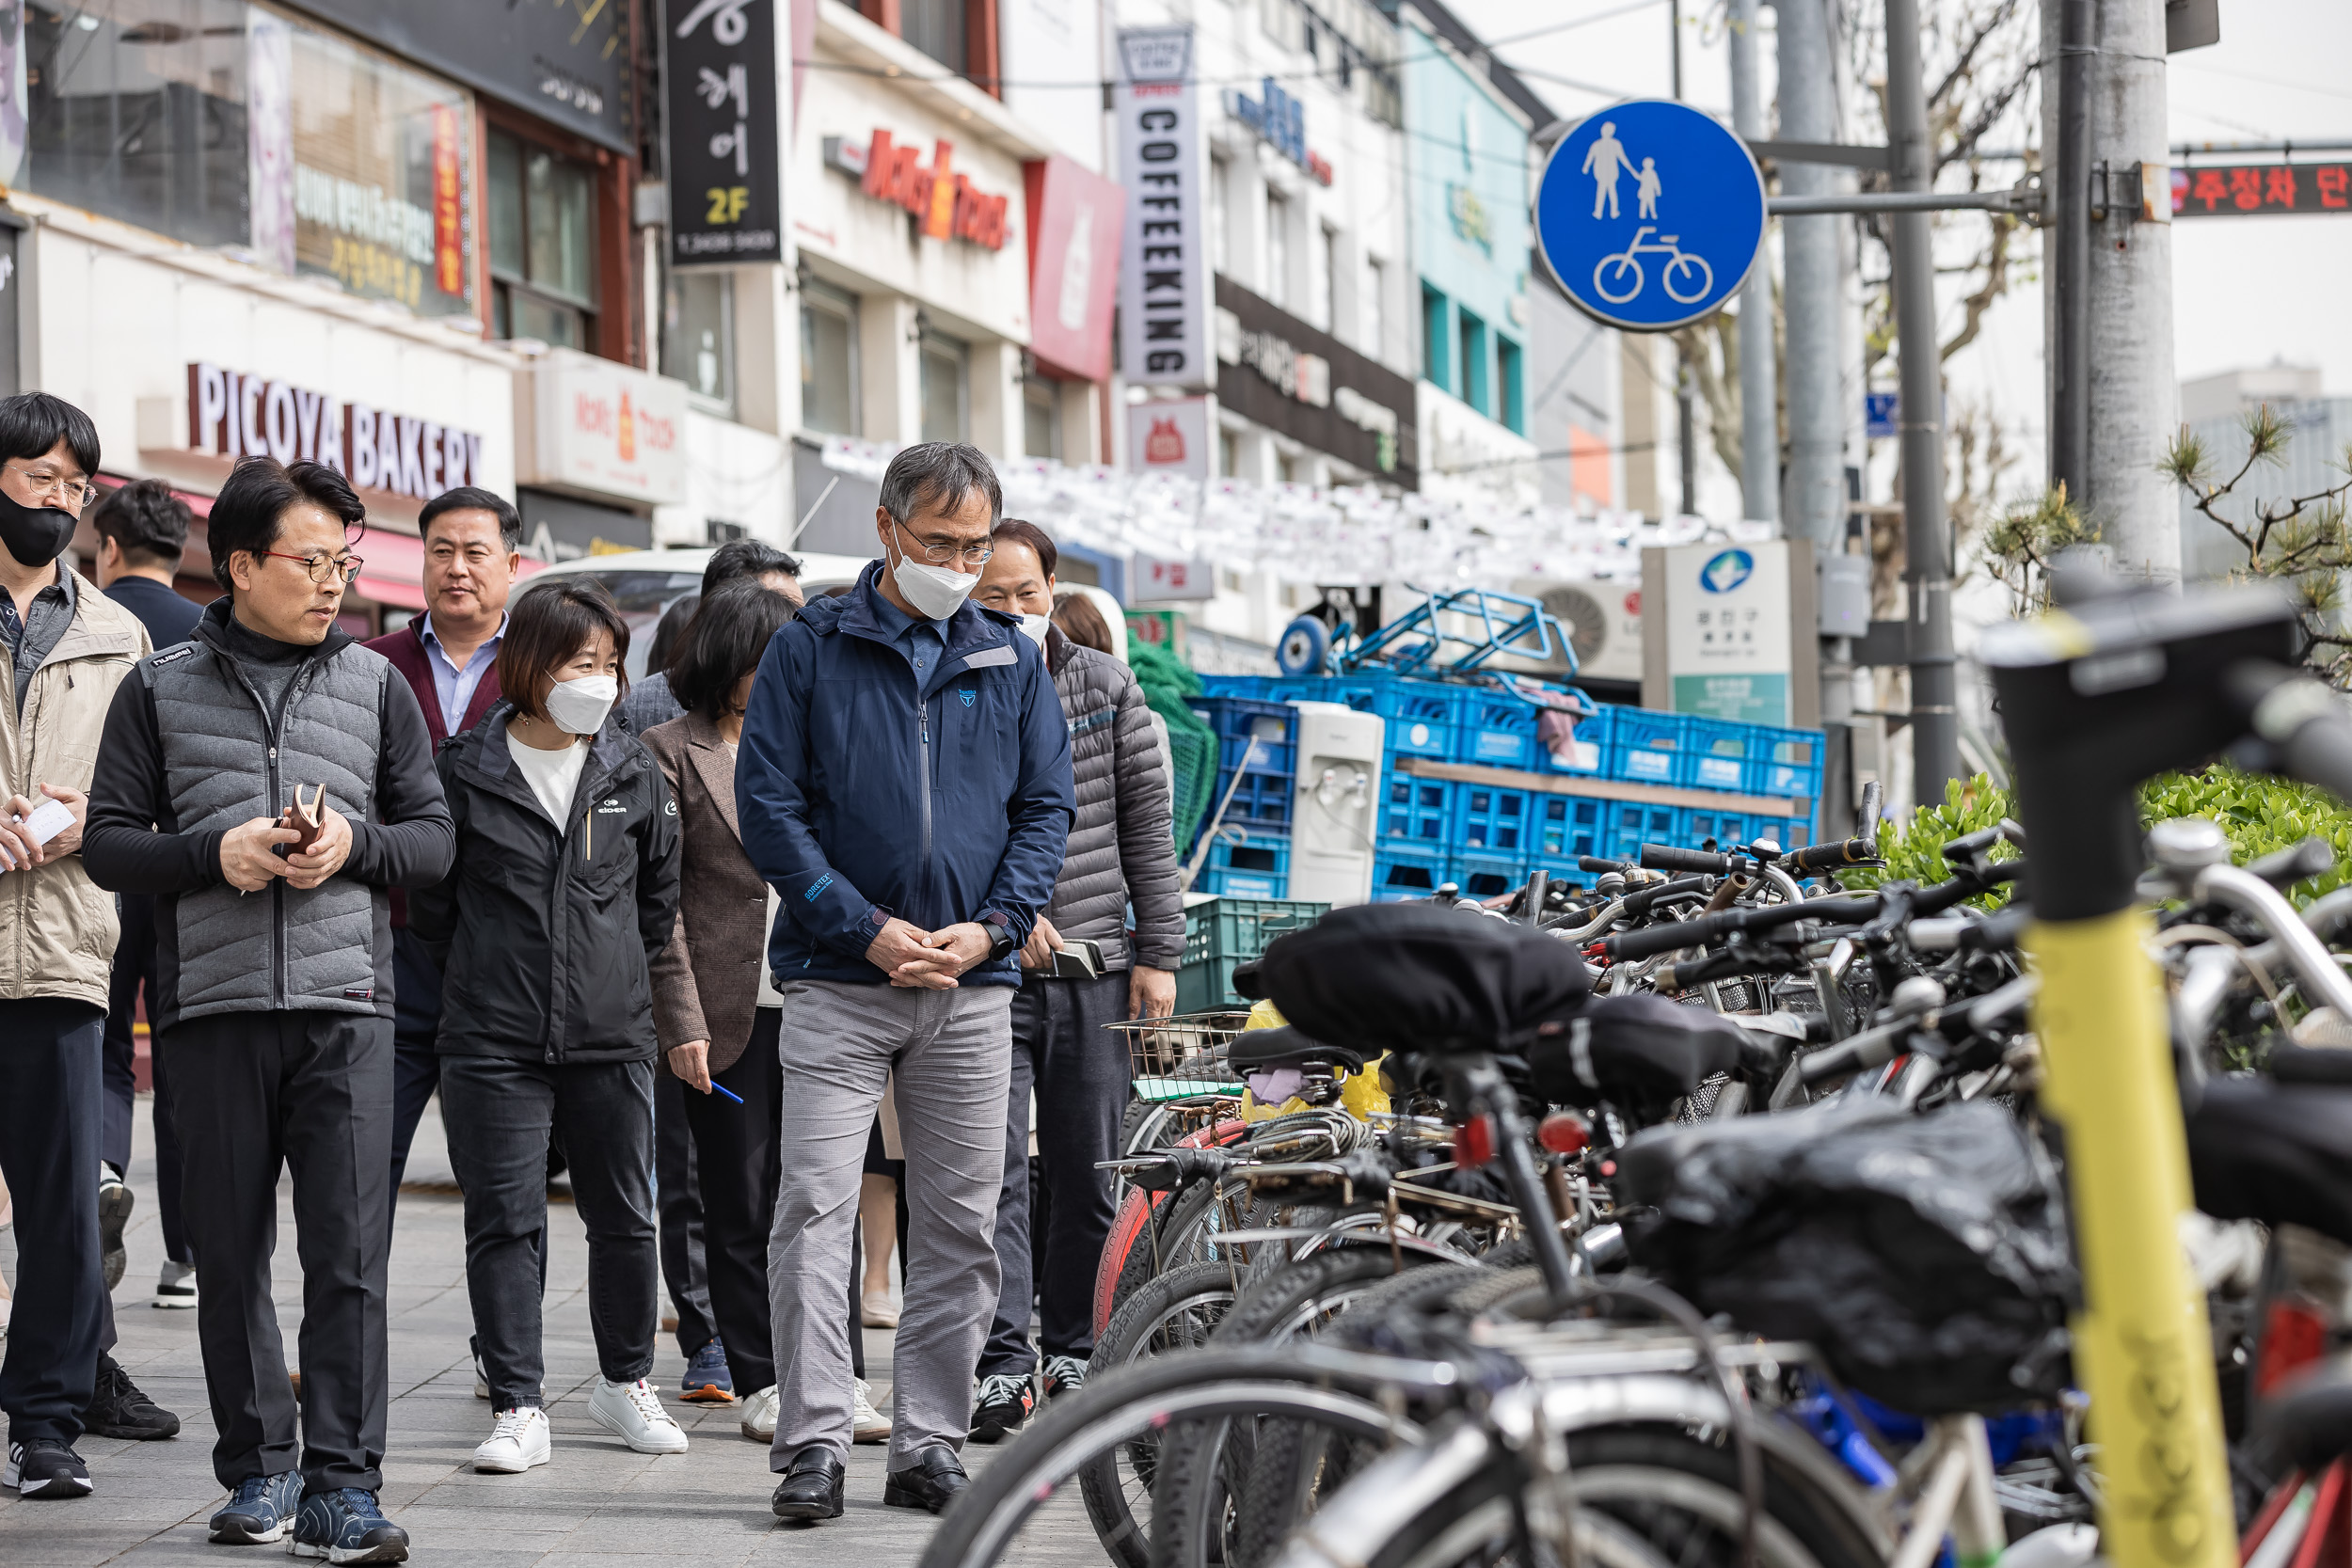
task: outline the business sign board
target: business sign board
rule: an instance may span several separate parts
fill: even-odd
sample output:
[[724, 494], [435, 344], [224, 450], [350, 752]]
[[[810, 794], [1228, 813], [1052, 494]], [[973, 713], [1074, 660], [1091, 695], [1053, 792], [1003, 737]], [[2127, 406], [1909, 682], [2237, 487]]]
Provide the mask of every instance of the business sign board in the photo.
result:
[[1122, 178], [1128, 195], [1120, 266], [1121, 370], [1130, 384], [1211, 387], [1217, 376], [1213, 354], [1204, 129], [1194, 70], [1194, 32], [1188, 25], [1120, 29], [1119, 40], [1120, 72], [1114, 98]]
[[274, 379], [196, 361], [187, 365], [187, 451], [234, 461], [246, 456], [267, 456], [281, 463], [318, 462], [344, 475], [357, 490], [383, 492], [423, 502], [450, 488], [482, 483], [484, 436], [426, 417], [396, 413]]
[[1651, 583], [1646, 568], [1643, 600], [1645, 610], [1663, 620], [1665, 668], [1673, 711], [1737, 721], [1788, 727], [1793, 721], [1791, 678], [1795, 671], [1789, 543], [1786, 541], [1690, 545], [1644, 553], [1662, 557], [1662, 582]]
[[751, 0], [716, 9], [694, 0], [667, 0], [662, 34], [665, 57], [663, 107], [668, 147], [671, 261], [681, 266], [777, 262], [783, 261], [777, 101], [779, 87], [774, 0]]
[[543, 356], [532, 369], [532, 449], [517, 475], [518, 483], [552, 485], [644, 503], [673, 504], [686, 500], [684, 429], [687, 410], [685, 384], [591, 356], [559, 348]]
[[1171, 560], [1138, 553], [1134, 556], [1129, 578], [1130, 598], [1145, 604], [1212, 599], [1216, 596], [1216, 574], [1212, 562], [1201, 559]]
[[1712, 314], [1740, 288], [1761, 249], [1768, 217], [1762, 173], [1742, 140], [1706, 114], [1676, 102], [1634, 99], [1594, 113], [1556, 145], [1539, 182], [1535, 205], [1535, 232], [1545, 261], [1572, 301], [1595, 319], [1629, 331], [1668, 331]]
[[1210, 477], [1216, 422], [1213, 396], [1199, 396], [1187, 398], [1155, 399], [1127, 405], [1127, 466], [1131, 471], [1170, 474], [1200, 481]]
[[844, 137], [825, 137], [820, 145], [824, 165], [857, 181], [864, 196], [901, 207], [917, 220], [917, 230], [926, 237], [964, 242], [1000, 251], [1008, 239], [1009, 197], [981, 193], [965, 175], [953, 171], [954, 144], [941, 138], [934, 141], [930, 164], [925, 166], [918, 143], [897, 141], [890, 131], [878, 128], [863, 147]]
[[1215, 280], [1219, 367], [1216, 382], [1220, 404], [1363, 471], [1390, 477], [1407, 489], [1417, 487], [1419, 463], [1415, 384], [1221, 275]]
[[2352, 163], [2327, 163], [2245, 165], [2209, 165], [2170, 169], [2170, 212], [2178, 218], [2352, 212]]
[[1107, 381], [1111, 367], [1111, 329], [1115, 311], [1125, 195], [1120, 187], [1061, 153], [1025, 166], [1025, 187], [1029, 236], [1031, 351], [1045, 364], [1088, 381]]

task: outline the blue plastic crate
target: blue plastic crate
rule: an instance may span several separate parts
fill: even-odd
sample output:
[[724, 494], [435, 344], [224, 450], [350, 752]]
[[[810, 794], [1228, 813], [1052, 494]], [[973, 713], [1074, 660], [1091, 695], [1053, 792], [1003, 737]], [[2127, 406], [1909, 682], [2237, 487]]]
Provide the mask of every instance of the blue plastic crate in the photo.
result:
[[1219, 736], [1219, 770], [1225, 774], [1243, 765], [1245, 752], [1255, 743], [1255, 751], [1248, 762], [1248, 768], [1290, 774], [1295, 772], [1296, 712], [1287, 703], [1225, 695], [1193, 700], [1186, 705]]
[[1450, 862], [1450, 879], [1455, 883], [1464, 898], [1486, 899], [1511, 892], [1525, 880], [1527, 863], [1523, 857], [1482, 854], [1467, 850], [1457, 852]]
[[1259, 899], [1281, 899], [1287, 896], [1290, 845], [1286, 836], [1247, 832], [1236, 837], [1221, 833], [1212, 847], [1195, 890], [1225, 896]]
[[1547, 773], [1606, 777], [1611, 762], [1611, 739], [1616, 708], [1603, 705], [1596, 716], [1575, 720], [1573, 739], [1565, 761], [1559, 753], [1537, 745], [1534, 767]]
[[1225, 802], [1228, 787], [1233, 790], [1230, 802], [1225, 803], [1222, 824], [1288, 833], [1292, 819], [1295, 787], [1293, 774], [1254, 768], [1243, 771], [1236, 786], [1232, 771], [1221, 769], [1213, 800], [1200, 826], [1205, 830], [1219, 802]]
[[1820, 731], [1758, 727], [1761, 755], [1748, 787], [1756, 793], [1814, 800], [1820, 797], [1823, 771], [1823, 736]]
[[1500, 691], [1473, 689], [1459, 693], [1455, 700], [1455, 762], [1519, 769], [1535, 766], [1537, 709], [1520, 699]]
[[1619, 708], [1612, 722], [1610, 777], [1620, 780], [1658, 784], [1679, 784], [1688, 783], [1692, 717], [1646, 709]]
[[1387, 721], [1387, 747], [1400, 752], [1451, 761], [1454, 748], [1455, 694], [1441, 684], [1391, 680], [1373, 687], [1373, 711]]
[[1667, 841], [1685, 848], [1702, 848], [1706, 840], [1713, 840], [1715, 849], [1727, 850], [1732, 845], [1751, 843], [1758, 836], [1772, 836], [1771, 819], [1757, 818], [1741, 813], [1706, 808], [1686, 808], [1679, 813], [1674, 839]]
[[1677, 844], [1678, 813], [1676, 807], [1636, 802], [1612, 800], [1605, 807], [1609, 832], [1604, 835], [1609, 847], [1599, 852], [1605, 857], [1637, 864], [1643, 843]]
[[1523, 862], [1534, 841], [1534, 791], [1462, 781], [1454, 786], [1453, 830], [1448, 847], [1456, 851]]
[[1386, 779], [1378, 836], [1381, 849], [1444, 851], [1454, 831], [1453, 811], [1457, 785], [1454, 782], [1392, 772]]
[[1533, 860], [1556, 877], [1572, 873], [1581, 879], [1592, 875], [1579, 871], [1575, 863], [1581, 856], [1603, 856], [1611, 801], [1593, 798], [1541, 793], [1534, 798]]
[[1446, 858], [1442, 850], [1383, 849], [1375, 856], [1372, 898], [1375, 903], [1431, 897], [1438, 886], [1451, 879]]
[[1759, 777], [1755, 764], [1760, 762], [1767, 749], [1766, 732], [1757, 726], [1689, 715], [1685, 783], [1693, 787], [1740, 793], [1754, 788]]

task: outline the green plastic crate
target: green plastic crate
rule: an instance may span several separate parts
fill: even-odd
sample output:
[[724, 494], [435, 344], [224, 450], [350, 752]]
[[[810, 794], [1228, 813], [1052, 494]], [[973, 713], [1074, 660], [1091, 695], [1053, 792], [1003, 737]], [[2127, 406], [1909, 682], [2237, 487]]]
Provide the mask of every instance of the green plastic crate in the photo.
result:
[[1232, 975], [1238, 964], [1260, 956], [1276, 937], [1313, 923], [1330, 909], [1327, 903], [1290, 900], [1251, 899], [1219, 896], [1192, 905], [1185, 911], [1186, 935], [1184, 960], [1177, 976], [1176, 1006], [1180, 1014], [1247, 1004], [1232, 987]]

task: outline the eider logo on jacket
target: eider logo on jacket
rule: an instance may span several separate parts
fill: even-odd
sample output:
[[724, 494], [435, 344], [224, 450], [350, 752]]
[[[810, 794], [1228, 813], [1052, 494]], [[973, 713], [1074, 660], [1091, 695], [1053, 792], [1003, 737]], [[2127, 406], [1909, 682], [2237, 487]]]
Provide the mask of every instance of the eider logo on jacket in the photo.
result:
[[967, 708], [973, 707], [976, 700], [976, 690], [969, 689], [960, 689], [958, 694], [963, 705]]

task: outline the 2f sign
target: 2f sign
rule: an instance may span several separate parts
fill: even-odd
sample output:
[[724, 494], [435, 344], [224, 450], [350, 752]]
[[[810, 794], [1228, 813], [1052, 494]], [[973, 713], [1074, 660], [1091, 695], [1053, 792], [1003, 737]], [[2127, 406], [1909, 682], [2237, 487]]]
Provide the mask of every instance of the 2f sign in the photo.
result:
[[750, 199], [749, 186], [711, 187], [707, 193], [709, 204], [707, 220], [711, 226], [733, 225], [740, 222]]

